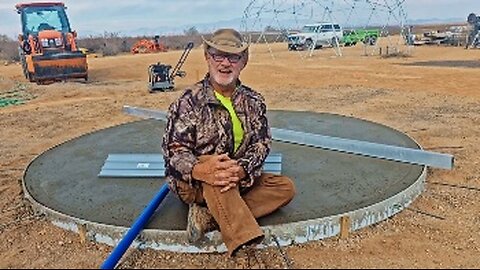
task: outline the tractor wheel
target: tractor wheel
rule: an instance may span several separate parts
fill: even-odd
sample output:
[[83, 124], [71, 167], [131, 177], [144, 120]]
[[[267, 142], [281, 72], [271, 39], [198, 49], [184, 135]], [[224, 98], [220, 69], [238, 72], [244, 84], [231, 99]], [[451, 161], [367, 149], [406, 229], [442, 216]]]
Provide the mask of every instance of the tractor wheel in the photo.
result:
[[365, 43], [367, 45], [374, 46], [376, 44], [377, 38], [374, 36], [370, 36], [366, 38]]
[[26, 79], [30, 82], [34, 82], [35, 80], [33, 74], [34, 73], [29, 72], [28, 69], [26, 61], [25, 55], [21, 54], [20, 57], [22, 67], [22, 71]]
[[33, 73], [28, 72], [27, 78], [29, 81], [30, 82], [35, 82], [36, 80], [35, 81]]
[[312, 40], [311, 39], [307, 39], [305, 43], [305, 46], [307, 50], [310, 50], [315, 48], [313, 47], [314, 45]]
[[20, 57], [21, 61], [22, 69], [24, 75], [26, 79], [29, 79], [29, 72], [28, 72], [26, 60], [24, 55], [21, 55]]

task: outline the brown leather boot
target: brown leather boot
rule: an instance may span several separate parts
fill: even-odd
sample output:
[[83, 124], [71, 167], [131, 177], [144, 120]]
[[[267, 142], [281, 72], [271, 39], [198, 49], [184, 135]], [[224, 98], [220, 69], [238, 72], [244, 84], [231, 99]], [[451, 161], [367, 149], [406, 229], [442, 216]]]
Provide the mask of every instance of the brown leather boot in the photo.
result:
[[205, 233], [218, 229], [218, 225], [211, 214], [207, 207], [201, 206], [195, 203], [191, 203], [189, 207], [186, 232], [187, 232], [187, 241], [190, 243], [195, 243], [202, 239]]

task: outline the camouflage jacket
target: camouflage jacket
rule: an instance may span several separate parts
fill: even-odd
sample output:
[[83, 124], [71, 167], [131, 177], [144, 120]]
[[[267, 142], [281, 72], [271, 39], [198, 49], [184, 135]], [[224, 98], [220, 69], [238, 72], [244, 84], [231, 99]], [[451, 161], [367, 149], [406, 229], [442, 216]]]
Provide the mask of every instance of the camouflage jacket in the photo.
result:
[[263, 97], [255, 91], [243, 85], [239, 84], [232, 95], [232, 104], [242, 124], [244, 131], [243, 141], [234, 154], [233, 126], [229, 112], [216, 98], [212, 87], [209, 82], [207, 74], [206, 79], [189, 88], [174, 102], [170, 106], [168, 112], [168, 118], [162, 146], [165, 160], [165, 174], [171, 190], [177, 194], [176, 181], [184, 181], [195, 187], [199, 183], [191, 175], [193, 167], [198, 161], [197, 156], [228, 153], [229, 157], [236, 160], [245, 170], [247, 177], [241, 180], [239, 184], [241, 189], [249, 187], [253, 184], [254, 180], [260, 176], [263, 164], [270, 151], [271, 145], [271, 133], [266, 114], [266, 107]]

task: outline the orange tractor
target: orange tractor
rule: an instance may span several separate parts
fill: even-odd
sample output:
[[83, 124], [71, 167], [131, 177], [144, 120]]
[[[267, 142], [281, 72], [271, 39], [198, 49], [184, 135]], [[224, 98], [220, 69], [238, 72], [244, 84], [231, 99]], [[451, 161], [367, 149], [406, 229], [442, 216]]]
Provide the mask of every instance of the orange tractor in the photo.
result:
[[42, 83], [69, 79], [70, 78], [81, 78], [88, 79], [88, 69], [86, 55], [79, 50], [76, 43], [77, 33], [71, 30], [64, 3], [56, 2], [36, 2], [34, 3], [18, 4], [15, 6], [18, 14], [21, 16], [22, 32], [18, 37], [19, 43], [19, 52], [24, 75], [29, 81], [33, 82]]
[[133, 45], [131, 49], [131, 53], [135, 54], [140, 53], [149, 53], [162, 52], [166, 52], [167, 50], [166, 46], [162, 43], [159, 42], [159, 35], [155, 36], [154, 40], [150, 40], [144, 39], [140, 40]]

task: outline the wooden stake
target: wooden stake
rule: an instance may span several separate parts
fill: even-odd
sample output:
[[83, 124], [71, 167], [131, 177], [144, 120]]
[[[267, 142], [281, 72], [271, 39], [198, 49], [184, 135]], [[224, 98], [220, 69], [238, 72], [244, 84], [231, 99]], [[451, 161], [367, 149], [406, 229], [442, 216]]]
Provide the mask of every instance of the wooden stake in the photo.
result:
[[350, 218], [347, 216], [342, 216], [340, 219], [340, 239], [344, 239], [348, 238], [350, 230]]
[[81, 224], [77, 225], [77, 226], [80, 238], [80, 242], [81, 244], [85, 244], [87, 241], [87, 232], [86, 225], [84, 224]]

